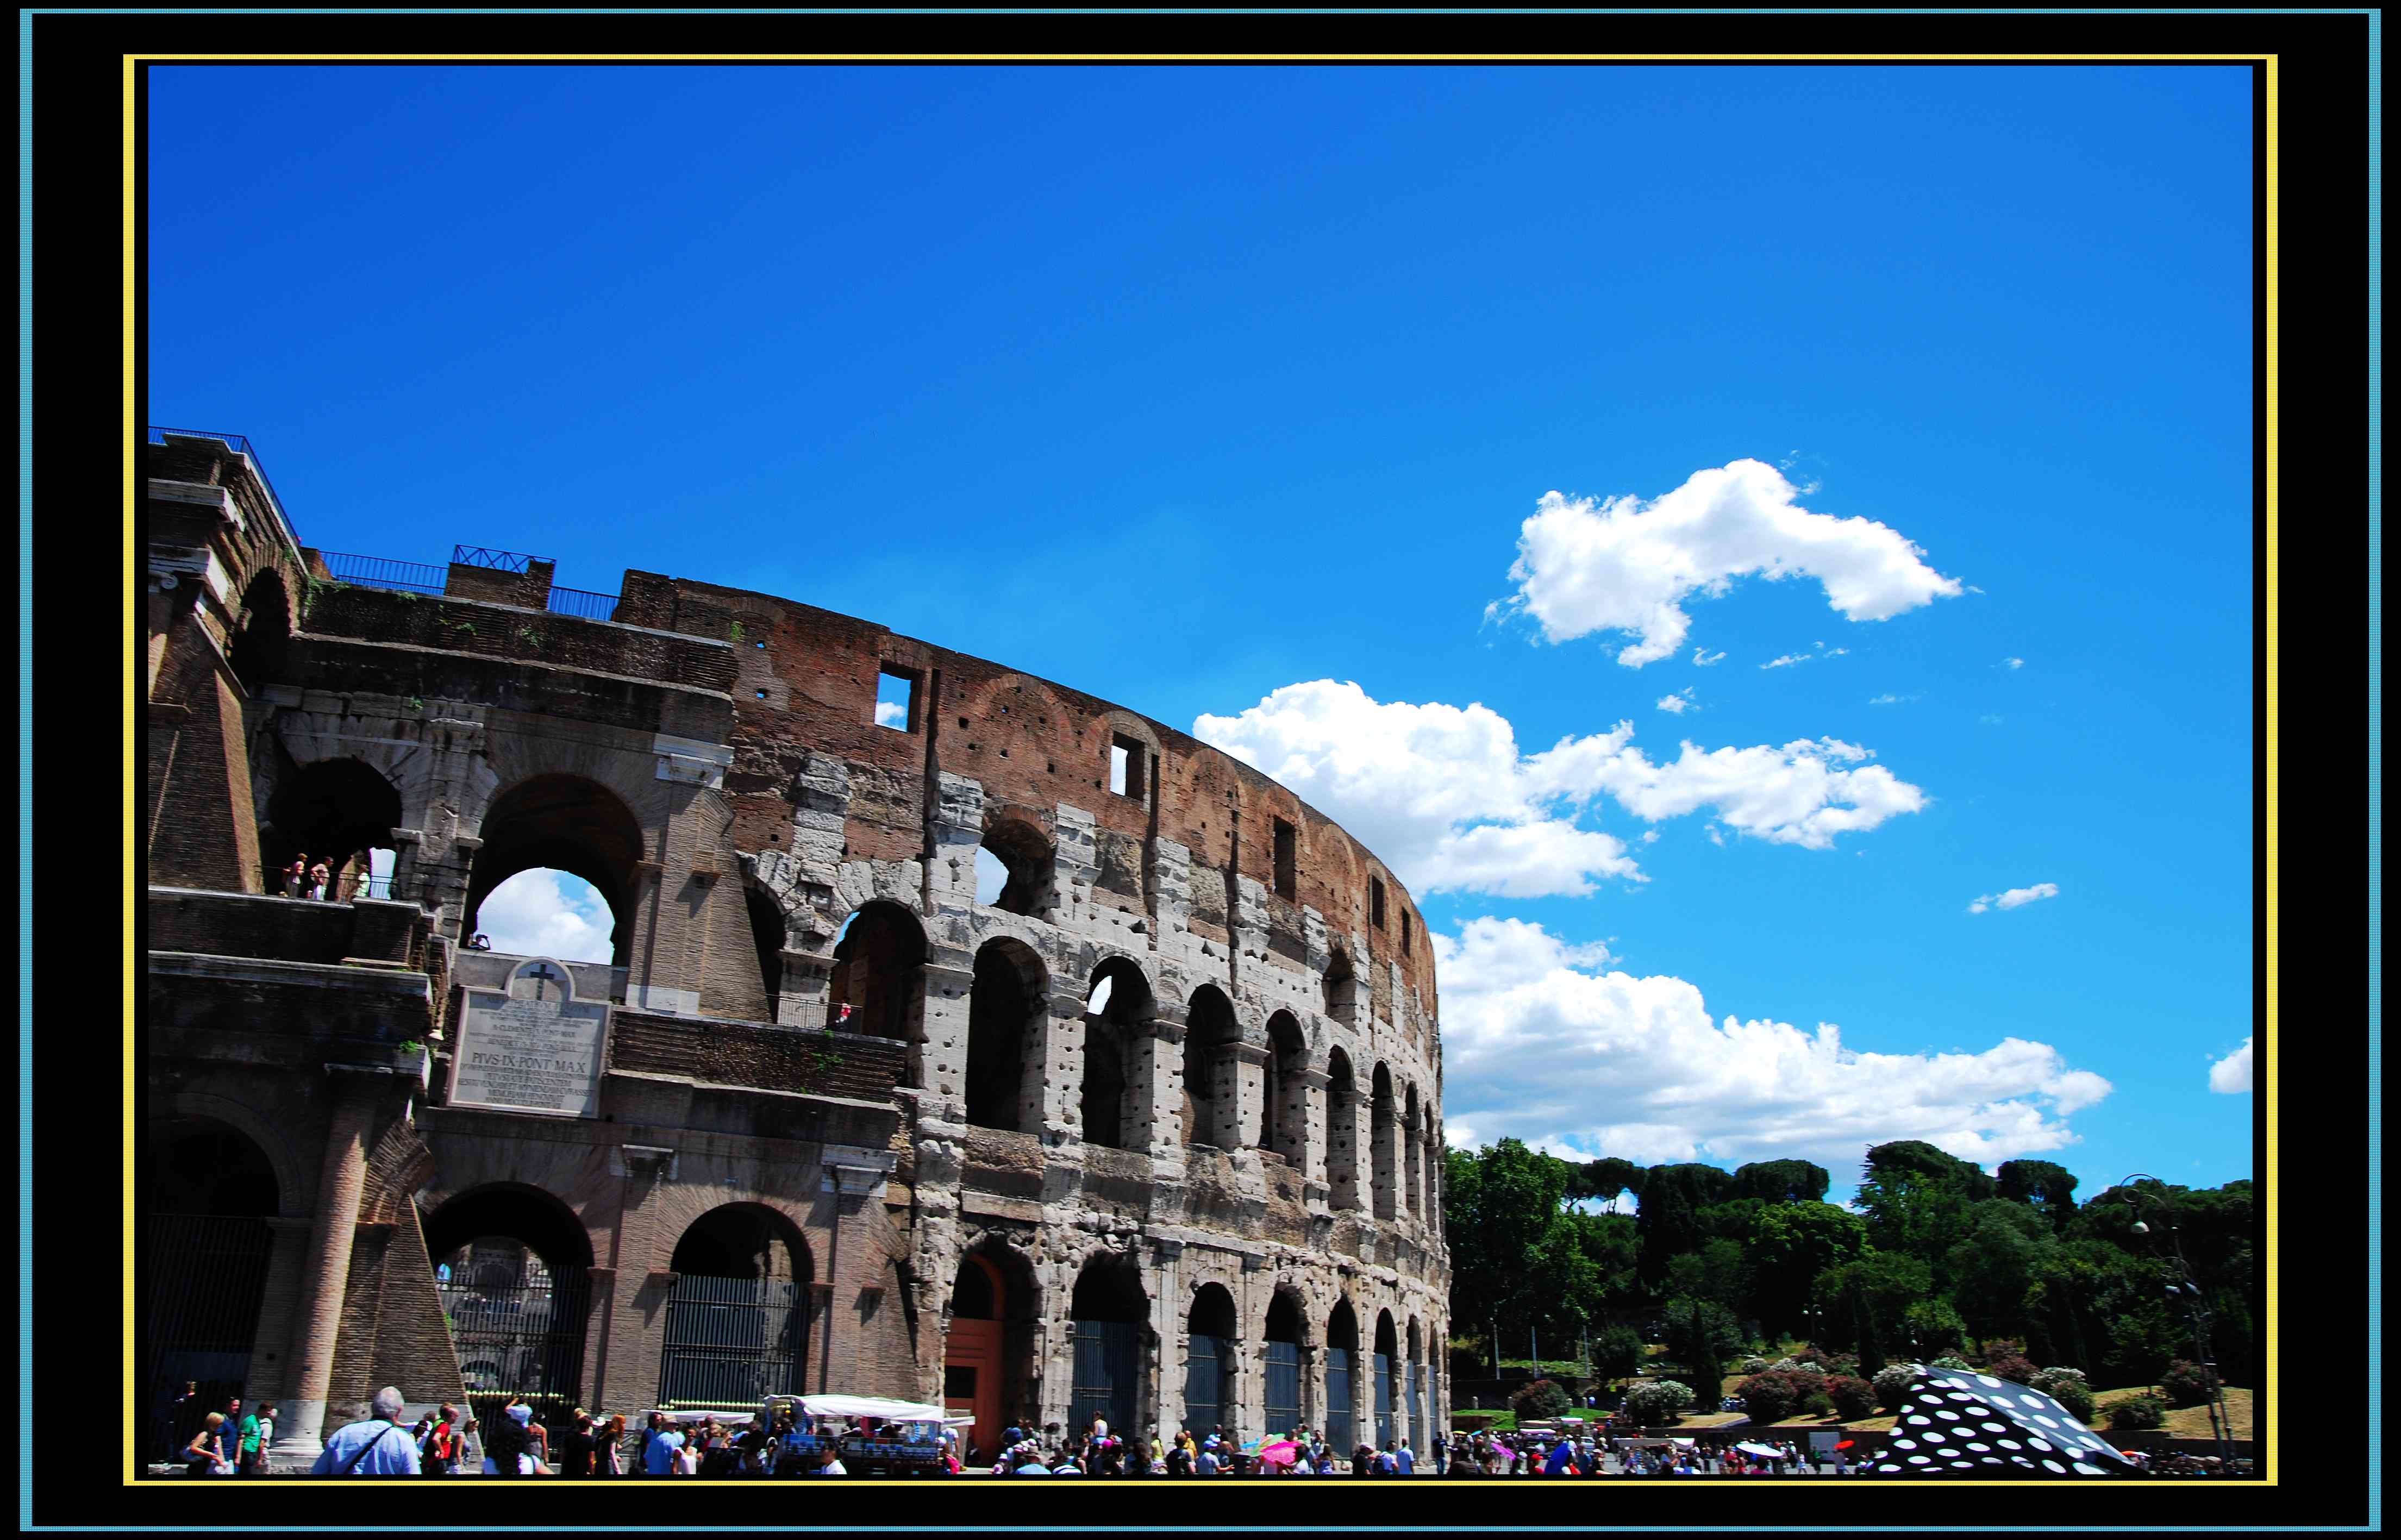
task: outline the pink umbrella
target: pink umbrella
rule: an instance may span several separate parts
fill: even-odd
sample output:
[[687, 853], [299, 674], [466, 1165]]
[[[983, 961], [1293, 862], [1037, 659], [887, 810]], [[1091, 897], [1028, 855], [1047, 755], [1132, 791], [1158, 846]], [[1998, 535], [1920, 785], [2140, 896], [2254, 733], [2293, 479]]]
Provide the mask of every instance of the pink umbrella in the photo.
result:
[[1297, 1459], [1300, 1449], [1295, 1442], [1287, 1439], [1274, 1441], [1264, 1445], [1258, 1452], [1257, 1457], [1262, 1465], [1269, 1467], [1292, 1464]]

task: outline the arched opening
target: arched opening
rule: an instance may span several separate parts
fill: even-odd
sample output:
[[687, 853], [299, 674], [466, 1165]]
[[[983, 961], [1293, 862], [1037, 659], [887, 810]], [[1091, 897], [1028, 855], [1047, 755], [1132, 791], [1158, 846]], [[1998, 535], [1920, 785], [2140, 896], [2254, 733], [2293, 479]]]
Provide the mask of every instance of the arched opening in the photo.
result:
[[1403, 1189], [1407, 1213], [1414, 1218], [1423, 1218], [1422, 1181], [1422, 1153], [1420, 1135], [1418, 1093], [1414, 1085], [1409, 1085], [1403, 1095], [1400, 1137], [1404, 1159]]
[[568, 873], [592, 886], [611, 914], [610, 961], [613, 967], [628, 967], [637, 871], [644, 851], [641, 828], [621, 799], [598, 783], [569, 774], [543, 774], [521, 781], [496, 799], [481, 823], [481, 841], [470, 877], [462, 934], [470, 936], [484, 928], [482, 912], [487, 899], [503, 883], [522, 873], [542, 867]]
[[784, 914], [773, 898], [757, 887], [746, 886], [744, 892], [746, 911], [760, 970], [766, 1020], [781, 1022], [782, 954], [787, 942], [787, 925]]
[[1327, 1159], [1329, 1203], [1337, 1211], [1359, 1209], [1361, 1205], [1358, 1166], [1358, 1090], [1349, 1056], [1338, 1047], [1329, 1053]]
[[1032, 1360], [1037, 1316], [1034, 1273], [1026, 1258], [998, 1242], [986, 1240], [964, 1255], [954, 1278], [945, 1350], [943, 1402], [948, 1409], [972, 1415], [976, 1421], [968, 1435], [969, 1464], [988, 1464], [997, 1456], [1001, 1434], [1011, 1417], [1032, 1422]]
[[1391, 1219], [1396, 1217], [1398, 1196], [1394, 1131], [1397, 1105], [1392, 1078], [1388, 1066], [1379, 1064], [1374, 1071], [1370, 1110], [1373, 1211], [1379, 1219]]
[[1406, 1328], [1406, 1355], [1404, 1371], [1407, 1437], [1412, 1447], [1421, 1451], [1426, 1449], [1426, 1412], [1429, 1405], [1425, 1382], [1425, 1345], [1418, 1320], [1411, 1316]]
[[[250, 1373], [264, 1302], [274, 1234], [267, 1220], [279, 1212], [281, 1195], [271, 1162], [254, 1140], [225, 1123], [203, 1118], [173, 1118], [148, 1122], [144, 1129], [144, 1218], [138, 1278], [145, 1306], [140, 1353], [149, 1403], [144, 1451], [147, 1458], [169, 1458], [203, 1423], [208, 1412], [225, 1410], [230, 1398], [242, 1395]], [[178, 1401], [188, 1382], [194, 1392]]]
[[1047, 973], [1038, 957], [1023, 943], [1004, 937], [988, 942], [977, 953], [970, 997], [967, 1077], [967, 1121], [970, 1125], [1031, 1133], [1039, 1132], [1039, 1075], [1029, 1071], [1029, 1049], [1040, 1043], [1038, 1015], [1048, 1009]]
[[1198, 1287], [1187, 1315], [1187, 1345], [1184, 1424], [1200, 1437], [1218, 1430], [1239, 1409], [1237, 1318], [1233, 1299], [1226, 1287], [1211, 1282]]
[[1353, 1027], [1358, 1026], [1358, 983], [1351, 959], [1346, 949], [1338, 947], [1333, 950], [1323, 981], [1324, 1013], [1335, 1022]]
[[265, 685], [288, 677], [291, 621], [288, 593], [277, 572], [268, 569], [255, 575], [244, 594], [240, 624], [226, 658], [247, 695], [255, 698]]
[[1114, 1429], [1133, 1429], [1141, 1408], [1140, 1391], [1148, 1379], [1145, 1339], [1149, 1304], [1136, 1263], [1123, 1256], [1104, 1256], [1088, 1261], [1077, 1276], [1071, 1300], [1072, 1375], [1068, 1427], [1077, 1433], [1089, 1427], [1093, 1418], [1105, 1418]]
[[1240, 1029], [1230, 1001], [1214, 985], [1204, 984], [1195, 991], [1189, 1001], [1183, 1055], [1185, 1143], [1230, 1149], [1239, 1144], [1237, 1078], [1237, 1060], [1231, 1050], [1240, 1039]]
[[877, 899], [863, 905], [850, 917], [834, 949], [834, 966], [829, 987], [829, 1024], [835, 1030], [880, 1037], [910, 1043], [909, 1074], [911, 1085], [923, 1084], [920, 1053], [924, 993], [925, 933], [916, 914], [898, 902]]
[[1288, 1435], [1305, 1423], [1302, 1366], [1306, 1324], [1303, 1300], [1291, 1287], [1280, 1286], [1270, 1299], [1264, 1327], [1264, 1409], [1267, 1420], [1266, 1433], [1271, 1437]]
[[1347, 1299], [1338, 1301], [1328, 1320], [1326, 1356], [1327, 1409], [1325, 1418], [1327, 1443], [1341, 1456], [1347, 1457], [1356, 1445], [1356, 1364], [1359, 1343], [1356, 1316]]
[[1079, 1119], [1084, 1139], [1089, 1143], [1127, 1149], [1147, 1148], [1147, 1098], [1135, 1094], [1131, 1074], [1135, 1027], [1150, 1019], [1155, 1010], [1149, 983], [1131, 960], [1119, 957], [1105, 962], [1093, 973], [1084, 1018], [1085, 1044]]
[[1055, 878], [1055, 848], [1050, 837], [1036, 825], [1016, 818], [997, 818], [988, 820], [980, 850], [999, 862], [1005, 873], [999, 891], [987, 901], [981, 897], [989, 879], [982, 874], [990, 870], [980, 862], [979, 901], [987, 901], [1007, 912], [1037, 918], [1048, 904]]
[[[295, 893], [286, 870], [303, 854], [311, 865], [322, 859], [332, 875], [326, 897], [339, 901], [357, 896], [359, 875], [370, 873], [380, 852], [383, 870], [390, 872], [393, 831], [405, 817], [399, 792], [382, 774], [357, 757], [316, 761], [281, 777], [270, 793], [259, 836], [262, 864], [269, 892]], [[390, 897], [388, 881], [381, 893], [373, 896]]]
[[1391, 1448], [1395, 1435], [1394, 1419], [1398, 1376], [1398, 1346], [1393, 1320], [1389, 1311], [1379, 1312], [1371, 1368], [1377, 1448]]
[[1288, 1165], [1305, 1174], [1305, 1139], [1307, 1121], [1307, 1087], [1301, 1077], [1306, 1062], [1306, 1041], [1297, 1018], [1290, 1011], [1279, 1011], [1269, 1017], [1267, 1026], [1269, 1054], [1265, 1069], [1262, 1121], [1258, 1148], [1282, 1157]]
[[587, 1271], [594, 1259], [588, 1234], [575, 1214], [550, 1193], [519, 1184], [491, 1184], [453, 1196], [422, 1219], [426, 1247], [471, 1402], [479, 1420], [498, 1416], [511, 1396], [522, 1396], [534, 1407], [534, 1417], [557, 1433], [580, 1398], [581, 1370], [588, 1313]]
[[738, 1202], [709, 1210], [692, 1222], [679, 1239], [668, 1266], [676, 1275], [666, 1304], [658, 1404], [663, 1408], [754, 1406], [770, 1395], [793, 1393], [805, 1385], [810, 1286], [814, 1279], [813, 1257], [796, 1224], [779, 1211], [761, 1203]]

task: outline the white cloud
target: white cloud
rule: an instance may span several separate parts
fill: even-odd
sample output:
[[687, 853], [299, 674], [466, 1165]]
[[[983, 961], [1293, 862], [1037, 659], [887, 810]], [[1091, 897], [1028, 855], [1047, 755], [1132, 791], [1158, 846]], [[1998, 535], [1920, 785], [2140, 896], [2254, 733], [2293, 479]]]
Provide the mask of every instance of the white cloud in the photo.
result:
[[1809, 654], [1784, 654], [1759, 666], [1763, 669], [1770, 669], [1790, 666], [1810, 661]]
[[2246, 1093], [2254, 1090], [2253, 1057], [2253, 1037], [2246, 1036], [2238, 1049], [2212, 1065], [2209, 1071], [2209, 1087], [2213, 1093], [2229, 1094]]
[[908, 708], [904, 703], [879, 699], [874, 706], [874, 720], [877, 724], [889, 727], [905, 728], [907, 722]]
[[1640, 842], [1643, 844], [1654, 844], [1660, 837], [1659, 830], [1652, 829], [1644, 832], [1640, 838]]
[[1969, 914], [1983, 914], [1990, 908], [2009, 910], [2040, 900], [2056, 897], [2060, 890], [2056, 884], [2041, 883], [2030, 887], [2010, 889], [1998, 895], [1980, 896], [1969, 908]]
[[1606, 971], [1597, 948], [1574, 946], [1529, 922], [1484, 918], [1434, 938], [1444, 993], [1447, 1119], [1453, 1142], [1481, 1143], [1514, 1134], [1540, 1147], [1653, 1162], [1701, 1159], [1728, 1162], [1799, 1154], [1839, 1171], [1852, 1170], [1863, 1145], [1919, 1138], [1983, 1165], [2077, 1142], [2065, 1120], [2111, 1093], [2109, 1081], [2069, 1066], [2053, 1047], [2011, 1037], [1981, 1052], [1872, 1053], [1845, 1049], [1837, 1025], [1820, 1023], [1813, 1032], [1777, 1021], [1711, 1020], [1698, 987], [1680, 978]]
[[2021, 669], [2024, 666], [2024, 660], [2019, 657], [2012, 656], [2003, 659], [2004, 666], [2012, 670]]
[[1709, 654], [1704, 648], [1695, 647], [1693, 661], [1697, 667], [1708, 667], [1722, 661], [1726, 654], [1723, 651]]
[[1597, 500], [1546, 492], [1521, 529], [1517, 557], [1509, 571], [1516, 591], [1487, 612], [1530, 612], [1554, 644], [1604, 630], [1627, 633], [1639, 639], [1617, 653], [1620, 664], [1636, 667], [1668, 656], [1684, 645], [1690, 621], [1681, 603], [1696, 592], [1710, 598], [1725, 594], [1736, 577], [1760, 573], [1774, 581], [1801, 575], [1818, 579], [1832, 608], [1854, 622], [1886, 619], [1962, 589], [1926, 565], [1919, 548], [1888, 526], [1860, 517], [1839, 518], [1809, 512], [1793, 502], [1799, 491], [1772, 466], [1748, 459], [1694, 473], [1682, 486], [1650, 502], [1630, 495]]
[[582, 879], [554, 869], [539, 868], [518, 873], [499, 885], [483, 900], [475, 927], [489, 938], [493, 951], [526, 956], [547, 956], [568, 961], [611, 962], [612, 919], [597, 890]]
[[1622, 839], [1578, 824], [1603, 793], [1649, 824], [1710, 807], [1726, 825], [1774, 842], [1825, 849], [1839, 832], [1873, 828], [1896, 813], [1919, 810], [1925, 794], [1868, 760], [1870, 750], [1831, 738], [1706, 752], [1686, 740], [1678, 760], [1656, 764], [1632, 744], [1633, 723], [1622, 721], [1608, 734], [1566, 738], [1539, 755], [1521, 756], [1509, 721], [1486, 707], [1375, 702], [1357, 684], [1324, 680], [1282, 687], [1239, 715], [1198, 717], [1193, 735], [1260, 769], [1331, 816], [1386, 860], [1414, 890], [1469, 889], [1521, 897], [1587, 894], [1598, 876], [1644, 880]]
[[1656, 702], [1656, 708], [1673, 714], [1682, 714], [1693, 703], [1694, 687], [1688, 686], [1685, 690], [1664, 696]]

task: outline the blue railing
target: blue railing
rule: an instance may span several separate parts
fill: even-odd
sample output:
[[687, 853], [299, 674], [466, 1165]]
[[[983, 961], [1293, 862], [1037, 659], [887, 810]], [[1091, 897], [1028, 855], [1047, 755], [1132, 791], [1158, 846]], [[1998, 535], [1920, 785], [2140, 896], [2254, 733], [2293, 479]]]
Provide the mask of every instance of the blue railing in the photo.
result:
[[473, 566], [515, 573], [524, 573], [533, 560], [551, 560], [527, 554], [465, 544], [455, 544], [451, 560], [453, 564]]
[[551, 612], [607, 622], [613, 619], [619, 595], [553, 586], [549, 591], [547, 608]]
[[322, 552], [328, 574], [336, 581], [372, 587], [439, 595], [445, 591], [446, 570], [434, 565], [342, 553]]
[[245, 435], [219, 432], [159, 427], [155, 425], [145, 428], [145, 442], [162, 445], [169, 436], [212, 439], [246, 457], [268, 494], [272, 509], [285, 537], [296, 550], [299, 544], [295, 529], [257, 451]]

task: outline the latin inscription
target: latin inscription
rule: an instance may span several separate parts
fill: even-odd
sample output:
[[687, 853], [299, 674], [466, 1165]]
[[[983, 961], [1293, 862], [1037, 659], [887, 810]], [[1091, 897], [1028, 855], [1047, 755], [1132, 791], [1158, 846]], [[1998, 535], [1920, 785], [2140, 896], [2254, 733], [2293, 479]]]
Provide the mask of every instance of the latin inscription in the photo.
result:
[[597, 1116], [601, 1039], [607, 1008], [604, 1003], [510, 997], [488, 991], [470, 991], [451, 1104]]

